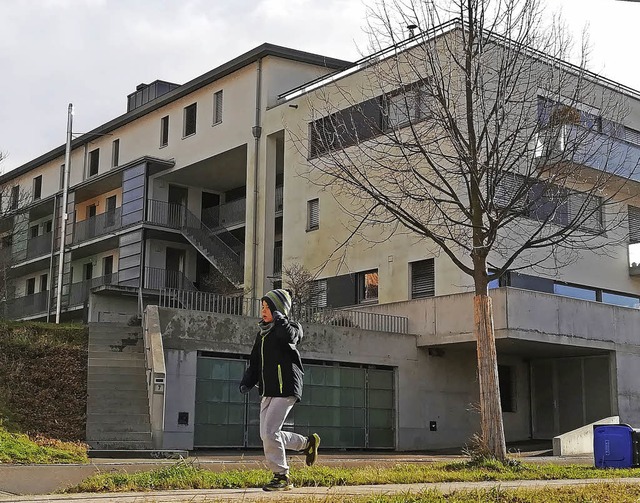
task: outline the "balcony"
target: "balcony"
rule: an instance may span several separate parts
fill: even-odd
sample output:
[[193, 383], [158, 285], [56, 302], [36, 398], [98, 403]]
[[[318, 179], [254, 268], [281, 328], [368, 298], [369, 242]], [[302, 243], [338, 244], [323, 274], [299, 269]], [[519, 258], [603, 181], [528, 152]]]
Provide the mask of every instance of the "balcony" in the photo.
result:
[[155, 290], [160, 290], [166, 288], [173, 288], [188, 291], [196, 291], [197, 289], [192, 282], [181, 272], [168, 270], [161, 268], [149, 267], [145, 267], [144, 288]]
[[119, 230], [123, 227], [122, 222], [122, 212], [120, 207], [113, 210], [102, 213], [78, 222], [74, 225], [73, 240], [73, 244], [77, 244], [94, 238], [113, 233]]
[[51, 253], [51, 249], [52, 232], [48, 232], [36, 237], [28, 239], [25, 247], [25, 242], [19, 243], [14, 243], [12, 251], [12, 258], [14, 263], [29, 260], [48, 255]]
[[629, 257], [629, 272], [631, 276], [640, 276], [640, 242], [636, 243], [632, 243], [628, 245]]
[[11, 319], [19, 319], [36, 317], [46, 315], [47, 309], [47, 305], [50, 292], [46, 291], [38, 293], [15, 298], [1, 304], [1, 308], [3, 317]]
[[559, 130], [555, 128], [549, 128], [540, 132], [536, 153], [537, 157], [547, 156], [549, 162], [570, 162], [582, 165], [636, 181], [640, 181], [640, 146], [610, 134], [601, 133], [575, 125], [570, 126], [566, 125]]
[[240, 225], [244, 225], [246, 218], [246, 198], [242, 198], [230, 202], [209, 208], [203, 209], [201, 220], [206, 226], [213, 230], [223, 227], [228, 228]]

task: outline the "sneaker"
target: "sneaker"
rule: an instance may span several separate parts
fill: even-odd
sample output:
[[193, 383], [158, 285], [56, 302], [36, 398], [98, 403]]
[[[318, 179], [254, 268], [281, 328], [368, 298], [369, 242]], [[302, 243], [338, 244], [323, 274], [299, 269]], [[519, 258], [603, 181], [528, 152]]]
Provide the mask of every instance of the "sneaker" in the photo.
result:
[[293, 485], [290, 481], [289, 477], [285, 474], [274, 474], [274, 478], [270, 482], [263, 486], [263, 491], [284, 491], [293, 489]]
[[305, 461], [307, 466], [312, 466], [316, 462], [318, 455], [318, 450], [320, 443], [320, 437], [317, 433], [313, 433], [312, 435], [308, 437], [308, 445], [304, 450], [306, 458]]

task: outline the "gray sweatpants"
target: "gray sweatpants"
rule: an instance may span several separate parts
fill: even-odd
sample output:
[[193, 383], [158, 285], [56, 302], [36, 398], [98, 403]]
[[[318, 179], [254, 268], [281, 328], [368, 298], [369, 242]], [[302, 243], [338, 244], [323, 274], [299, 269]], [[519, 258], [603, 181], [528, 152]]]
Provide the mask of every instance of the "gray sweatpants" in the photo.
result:
[[285, 449], [300, 451], [307, 446], [307, 437], [291, 432], [281, 431], [286, 418], [296, 401], [296, 397], [263, 397], [261, 402], [260, 417], [260, 436], [262, 440], [267, 466], [273, 473], [282, 474], [288, 474], [289, 468], [287, 464]]

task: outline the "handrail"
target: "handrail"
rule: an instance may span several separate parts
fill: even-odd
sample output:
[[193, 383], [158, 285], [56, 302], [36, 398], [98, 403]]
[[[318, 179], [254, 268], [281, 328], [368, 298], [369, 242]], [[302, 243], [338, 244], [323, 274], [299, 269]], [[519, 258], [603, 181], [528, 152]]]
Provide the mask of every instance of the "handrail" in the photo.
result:
[[73, 244], [77, 243], [116, 231], [122, 228], [122, 208], [120, 207], [110, 210], [75, 223], [73, 227]]
[[[319, 308], [311, 308], [303, 306], [295, 306], [290, 317], [295, 320], [306, 323], [316, 323], [335, 326], [357, 328], [364, 330], [408, 334], [408, 317], [347, 309]], [[189, 292], [176, 289], [165, 289], [160, 290], [159, 301], [159, 307], [181, 309], [245, 316], [253, 312], [251, 308], [260, 304], [259, 299], [246, 298], [239, 296], [233, 297], [207, 292]]]
[[177, 288], [185, 290], [194, 291], [197, 289], [191, 280], [181, 271], [174, 271], [161, 268], [145, 266], [144, 288], [156, 290], [163, 288]]
[[163, 439], [165, 408], [165, 397], [166, 369], [161, 329], [159, 317], [158, 306], [147, 306], [143, 314], [143, 320], [142, 324], [145, 353], [145, 367], [146, 375], [153, 448], [158, 450], [163, 448]]

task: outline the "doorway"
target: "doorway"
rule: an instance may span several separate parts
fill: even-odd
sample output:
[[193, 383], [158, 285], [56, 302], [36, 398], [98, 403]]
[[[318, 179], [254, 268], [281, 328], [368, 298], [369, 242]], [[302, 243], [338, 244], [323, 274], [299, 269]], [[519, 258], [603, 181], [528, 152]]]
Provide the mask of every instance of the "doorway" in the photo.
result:
[[533, 360], [531, 364], [532, 437], [538, 439], [548, 439], [612, 415], [612, 400], [610, 368], [608, 355], [601, 356], [575, 357]]
[[165, 270], [165, 287], [178, 289], [182, 287], [182, 279], [184, 274], [185, 258], [185, 250], [167, 247], [166, 249]]
[[182, 227], [186, 215], [185, 211], [187, 206], [188, 196], [188, 189], [185, 187], [174, 185], [169, 185], [168, 194], [168, 220], [169, 226], [176, 228]]

